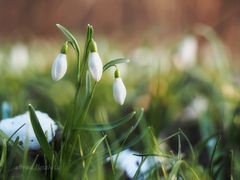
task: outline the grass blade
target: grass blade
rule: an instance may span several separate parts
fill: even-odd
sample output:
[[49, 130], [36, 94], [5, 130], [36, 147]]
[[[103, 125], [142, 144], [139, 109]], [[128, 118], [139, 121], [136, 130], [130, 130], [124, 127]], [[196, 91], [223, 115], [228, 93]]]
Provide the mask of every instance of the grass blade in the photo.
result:
[[214, 161], [213, 161], [216, 150], [219, 143], [221, 139], [221, 136], [219, 136], [213, 150], [210, 161], [209, 172], [210, 177], [213, 177], [213, 165]]
[[193, 160], [193, 162], [196, 162], [196, 159], [192, 144], [191, 143], [187, 136], [186, 135], [182, 130], [182, 129], [179, 128], [179, 131], [183, 136], [187, 142], [189, 146], [192, 156]]
[[38, 119], [35, 113], [35, 111], [31, 104], [29, 104], [29, 113], [31, 122], [34, 132], [41, 147], [45, 155], [49, 161], [50, 162], [52, 162], [52, 157], [53, 159], [54, 154], [53, 150], [52, 150], [50, 145], [49, 145], [44, 133], [42, 129]]
[[180, 168], [184, 161], [182, 160], [178, 160], [173, 167], [169, 175], [169, 179], [171, 180], [178, 179], [177, 176], [178, 178], [178, 173]]
[[6, 169], [7, 152], [7, 140], [5, 139], [3, 139], [2, 150], [0, 164], [0, 170], [1, 174], [6, 174], [4, 173]]
[[90, 156], [87, 161], [86, 166], [84, 169], [83, 176], [83, 178], [81, 179], [85, 180], [87, 177], [87, 173], [91, 163], [93, 157], [96, 151], [100, 144], [104, 141], [107, 136], [108, 135], [104, 135], [101, 139], [100, 138], [92, 148], [90, 152], [91, 155]]
[[124, 117], [118, 120], [111, 123], [105, 124], [99, 124], [89, 125], [85, 125], [77, 129], [79, 129], [79, 130], [96, 131], [105, 131], [110, 130], [114, 128], [118, 127], [127, 122], [131, 119], [133, 118], [133, 116], [137, 113], [134, 111], [130, 113]]

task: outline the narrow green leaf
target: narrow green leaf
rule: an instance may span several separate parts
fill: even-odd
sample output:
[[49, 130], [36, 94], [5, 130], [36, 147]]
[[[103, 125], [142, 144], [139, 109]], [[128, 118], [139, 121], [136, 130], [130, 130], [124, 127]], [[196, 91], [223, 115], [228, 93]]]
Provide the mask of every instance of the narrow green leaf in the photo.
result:
[[[115, 175], [114, 162], [113, 161], [111, 149], [107, 139], [105, 137], [105, 143], [107, 147], [108, 152], [110, 160], [112, 170], [114, 177]], [[102, 134], [104, 135], [103, 132]]]
[[127, 63], [131, 61], [130, 60], [125, 58], [120, 58], [118, 59], [112, 60], [105, 64], [103, 68], [103, 72], [110, 68], [111, 67], [116, 65], [117, 64]]
[[213, 161], [216, 150], [219, 143], [221, 139], [221, 136], [219, 136], [213, 149], [213, 150], [210, 161], [209, 168], [209, 173], [210, 177], [213, 177], [213, 165], [214, 161]]
[[[114, 147], [115, 145], [115, 148], [118, 144], [122, 144], [120, 145], [123, 146], [132, 132], [138, 127], [138, 125], [142, 119], [143, 113], [143, 109], [141, 109], [136, 118], [137, 119], [135, 124], [126, 132], [121, 135], [123, 136], [121, 136], [114, 142], [109, 146]], [[147, 128], [144, 132], [144, 136], [145, 135]], [[135, 138], [138, 138], [142, 136], [139, 135], [139, 136]], [[133, 141], [136, 142], [136, 141], [137, 140]]]
[[50, 162], [52, 162], [52, 157], [53, 159], [54, 154], [53, 150], [52, 150], [50, 145], [49, 145], [44, 133], [42, 129], [38, 119], [35, 113], [35, 111], [31, 104], [29, 104], [29, 113], [31, 122], [34, 132], [41, 147], [45, 155], [49, 161]]
[[[130, 130], [125, 134], [127, 135], [123, 136], [124, 138], [122, 142], [121, 143], [120, 149], [123, 149], [124, 145], [126, 142], [131, 133], [136, 129], [141, 120], [143, 116], [143, 108], [141, 108], [140, 112], [137, 117], [137, 121], [135, 125], [130, 128]], [[114, 165], [115, 168], [116, 166], [116, 165], [120, 152], [120, 150], [117, 154]]]
[[87, 173], [91, 163], [93, 157], [96, 151], [100, 144], [104, 141], [107, 136], [108, 135], [104, 135], [101, 139], [100, 138], [92, 148], [90, 152], [91, 156], [90, 154], [89, 160], [88, 158], [86, 165], [86, 168], [84, 168], [83, 177], [82, 179], [85, 180], [87, 177]]
[[79, 130], [96, 131], [105, 131], [110, 130], [114, 128], [118, 127], [129, 121], [129, 120], [133, 118], [133, 117], [136, 113], [135, 111], [130, 113], [129, 114], [122, 118], [116, 121], [108, 123], [109, 124], [97, 124], [89, 125], [85, 125], [77, 129], [79, 129]]
[[173, 167], [169, 175], [169, 179], [172, 180], [178, 179], [177, 176], [178, 178], [178, 173], [180, 168], [184, 161], [182, 160], [178, 160]]
[[170, 139], [180, 134], [180, 132], [177, 132], [173, 134], [160, 141], [159, 144], [165, 143], [166, 142]]
[[28, 174], [23, 178], [25, 179], [29, 180], [27, 179], [31, 179], [34, 177], [31, 176], [33, 172], [34, 167], [36, 163], [39, 156], [40, 155], [36, 155], [36, 156], [30, 167], [29, 171], [28, 169]]
[[98, 140], [96, 144], [95, 144], [91, 150], [91, 154], [95, 154], [96, 151], [100, 144], [104, 141], [107, 136], [108, 135], [104, 135], [101, 139]]
[[79, 55], [80, 53], [80, 49], [76, 39], [75, 38], [69, 30], [68, 30], [63, 26], [59, 24], [56, 24], [56, 25], [63, 33], [71, 43], [71, 44], [75, 50], [76, 50]]
[[234, 157], [233, 150], [230, 150], [229, 154], [230, 164], [230, 171], [229, 178], [232, 180], [234, 179], [234, 174], [233, 176], [234, 172]]
[[143, 157], [152, 157], [156, 156], [170, 158], [176, 158], [176, 157], [172, 155], [166, 154], [160, 153], [162, 154], [134, 154], [132, 155]]
[[7, 141], [4, 137], [2, 147], [2, 151], [0, 163], [0, 172], [2, 172], [6, 163], [7, 155]]
[[184, 132], [179, 128], [180, 133], [181, 133], [186, 140], [189, 146], [192, 156], [194, 163], [196, 160], [195, 154], [193, 148], [193, 147], [190, 141]]

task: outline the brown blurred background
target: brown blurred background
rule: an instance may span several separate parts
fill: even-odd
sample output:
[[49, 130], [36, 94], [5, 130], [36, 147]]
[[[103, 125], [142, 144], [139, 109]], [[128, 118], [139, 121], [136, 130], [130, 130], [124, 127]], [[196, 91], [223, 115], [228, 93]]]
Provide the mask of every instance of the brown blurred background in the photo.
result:
[[94, 0], [16, 0], [0, 0], [0, 39], [13, 39], [18, 38], [26, 40], [37, 37], [42, 38], [57, 37], [61, 35], [56, 28], [54, 24], [59, 23], [75, 31], [83, 31], [88, 23], [92, 24], [97, 32], [101, 34], [115, 37], [119, 39], [128, 40], [129, 38], [136, 39], [157, 39], [161, 42], [161, 38], [167, 38], [192, 29], [199, 23], [203, 23], [209, 25], [214, 28], [230, 48], [238, 53], [240, 46], [240, 0], [130, 0], [102, 0], [100, 1]]

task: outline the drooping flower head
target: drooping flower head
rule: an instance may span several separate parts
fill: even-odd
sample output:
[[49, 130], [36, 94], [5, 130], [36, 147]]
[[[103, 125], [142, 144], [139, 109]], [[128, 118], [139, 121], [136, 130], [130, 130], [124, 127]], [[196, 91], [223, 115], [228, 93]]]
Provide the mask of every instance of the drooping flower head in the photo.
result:
[[89, 70], [92, 76], [95, 81], [99, 81], [101, 78], [103, 70], [103, 67], [101, 59], [97, 51], [97, 46], [96, 42], [92, 39], [90, 43], [90, 52], [88, 58], [88, 62]]
[[65, 74], [67, 70], [67, 58], [66, 54], [68, 49], [68, 46], [67, 41], [63, 46], [61, 50], [61, 53], [57, 55], [57, 56], [52, 65], [52, 79], [55, 81], [57, 81], [61, 79]]
[[113, 96], [116, 102], [120, 104], [121, 105], [123, 105], [124, 102], [126, 97], [126, 89], [124, 84], [120, 76], [120, 73], [118, 69], [117, 68], [114, 74], [115, 80], [114, 79], [113, 90]]

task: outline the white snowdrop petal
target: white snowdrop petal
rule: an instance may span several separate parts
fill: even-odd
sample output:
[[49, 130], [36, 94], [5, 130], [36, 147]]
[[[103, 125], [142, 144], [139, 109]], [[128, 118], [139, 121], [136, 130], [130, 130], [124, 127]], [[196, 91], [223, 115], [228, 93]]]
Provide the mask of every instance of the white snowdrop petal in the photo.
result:
[[[20, 129], [19, 129], [15, 135], [12, 138], [13, 142], [17, 137], [19, 137], [19, 141], [24, 147], [28, 146], [29, 150], [30, 149], [36, 150], [40, 148], [40, 145], [36, 137], [30, 120], [29, 113], [27, 112], [25, 113], [12, 118], [3, 119], [0, 123], [0, 130], [4, 132], [6, 135], [10, 137], [15, 131], [23, 125], [25, 125]], [[52, 140], [55, 135], [55, 131], [57, 130], [57, 126], [53, 120], [46, 114], [39, 111], [35, 111], [36, 114], [39, 120], [39, 122], [43, 131], [47, 136], [47, 140], [48, 142], [52, 141]]]
[[124, 84], [121, 78], [115, 78], [115, 80], [113, 86], [113, 94], [115, 101], [121, 105], [123, 105], [124, 102], [126, 97], [126, 89]]
[[103, 68], [102, 62], [100, 57], [98, 53], [96, 52], [91, 52], [89, 55], [88, 61], [89, 69], [90, 72], [92, 76], [95, 81], [99, 81], [101, 79]]
[[62, 53], [58, 55], [54, 61], [52, 67], [52, 79], [55, 81], [57, 81], [61, 79], [65, 74], [67, 70], [67, 59], [66, 54], [62, 54]]

